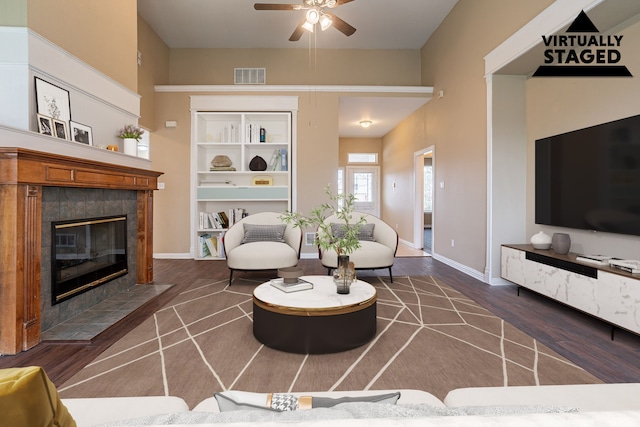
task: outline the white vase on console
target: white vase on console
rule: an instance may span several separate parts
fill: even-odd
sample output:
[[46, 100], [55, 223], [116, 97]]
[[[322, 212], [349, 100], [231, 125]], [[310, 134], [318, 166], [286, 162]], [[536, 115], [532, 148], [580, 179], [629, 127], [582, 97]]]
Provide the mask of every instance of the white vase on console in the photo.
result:
[[534, 248], [534, 249], [538, 249], [547, 250], [551, 248], [552, 240], [551, 236], [548, 235], [542, 231], [541, 231], [531, 237], [530, 241]]

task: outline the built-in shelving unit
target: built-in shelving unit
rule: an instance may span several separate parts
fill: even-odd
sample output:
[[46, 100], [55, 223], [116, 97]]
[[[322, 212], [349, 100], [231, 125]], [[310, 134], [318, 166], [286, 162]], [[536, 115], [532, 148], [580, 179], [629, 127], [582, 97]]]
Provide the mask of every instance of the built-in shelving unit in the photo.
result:
[[[243, 97], [202, 97], [195, 109], [192, 97], [192, 254], [195, 259], [224, 259], [222, 238], [228, 227], [244, 215], [267, 211], [283, 212], [292, 208], [292, 151], [295, 139], [294, 119], [297, 108], [297, 98], [294, 110], [288, 101], [288, 109], [275, 97], [258, 97], [258, 102], [251, 103], [256, 111], [235, 111]], [[259, 157], [266, 163], [266, 170], [255, 170], [251, 161], [258, 162]], [[229, 224], [216, 224], [221, 212], [225, 214]], [[232, 98], [228, 104], [233, 111], [222, 111], [226, 98]], [[278, 111], [273, 110], [276, 105], [280, 105], [282, 109]], [[221, 162], [213, 162], [214, 158]]]

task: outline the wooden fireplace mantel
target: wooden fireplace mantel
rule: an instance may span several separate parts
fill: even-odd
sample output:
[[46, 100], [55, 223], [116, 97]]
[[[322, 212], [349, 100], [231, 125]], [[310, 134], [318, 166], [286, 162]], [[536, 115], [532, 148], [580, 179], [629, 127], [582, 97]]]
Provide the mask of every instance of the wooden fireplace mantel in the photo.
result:
[[153, 191], [157, 189], [157, 181], [162, 172], [136, 168], [14, 147], [0, 147], [0, 199], [2, 207], [0, 211], [0, 354], [14, 354], [33, 347], [40, 342], [41, 240], [42, 186], [137, 190], [137, 260], [136, 283], [147, 284], [153, 281], [152, 239], [153, 235]]

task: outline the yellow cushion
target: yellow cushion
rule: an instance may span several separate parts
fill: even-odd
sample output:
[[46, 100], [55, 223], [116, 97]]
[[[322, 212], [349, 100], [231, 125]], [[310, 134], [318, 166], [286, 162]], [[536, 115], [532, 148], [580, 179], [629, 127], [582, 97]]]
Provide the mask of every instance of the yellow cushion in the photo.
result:
[[15, 427], [76, 427], [76, 424], [66, 408], [62, 403], [55, 387], [41, 367], [28, 367], [24, 368], [16, 368], [0, 369], [0, 412], [3, 425]]

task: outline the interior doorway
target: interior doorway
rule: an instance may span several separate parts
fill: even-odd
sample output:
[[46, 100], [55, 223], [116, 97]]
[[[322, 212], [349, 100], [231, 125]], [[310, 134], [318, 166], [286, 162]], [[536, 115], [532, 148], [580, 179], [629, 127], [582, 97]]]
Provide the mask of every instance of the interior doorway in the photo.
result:
[[413, 234], [414, 236], [414, 246], [429, 254], [433, 253], [435, 207], [434, 198], [435, 154], [435, 147], [431, 146], [414, 152], [414, 179], [415, 197]]

